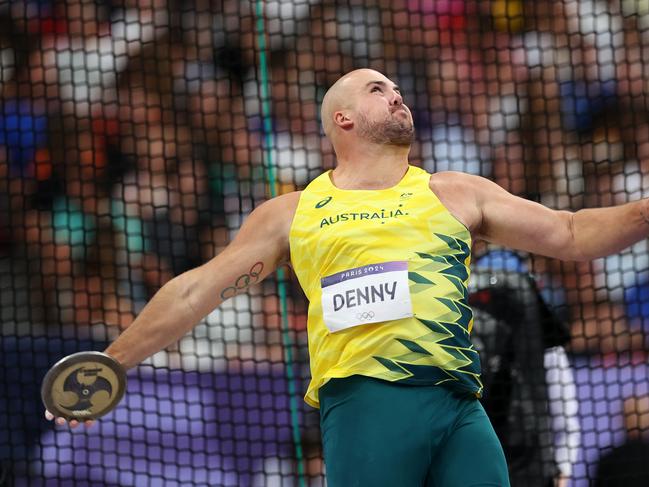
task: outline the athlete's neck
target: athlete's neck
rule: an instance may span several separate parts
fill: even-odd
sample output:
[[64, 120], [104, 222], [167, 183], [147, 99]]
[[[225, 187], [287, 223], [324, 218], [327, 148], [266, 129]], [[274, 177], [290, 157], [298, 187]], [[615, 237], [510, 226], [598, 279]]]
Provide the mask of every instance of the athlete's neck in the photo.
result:
[[340, 189], [351, 189], [374, 190], [386, 189], [394, 186], [399, 183], [407, 171], [409, 147], [369, 144], [362, 144], [365, 151], [361, 148], [337, 152], [337, 166], [331, 174], [333, 184]]

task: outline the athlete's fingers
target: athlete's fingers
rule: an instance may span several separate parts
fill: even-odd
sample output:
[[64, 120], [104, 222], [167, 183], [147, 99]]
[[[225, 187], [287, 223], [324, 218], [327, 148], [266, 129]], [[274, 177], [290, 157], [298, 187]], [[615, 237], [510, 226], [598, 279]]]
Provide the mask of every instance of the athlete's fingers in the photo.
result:
[[[83, 423], [87, 427], [93, 426], [94, 419], [107, 413], [116, 407], [123, 395], [126, 387], [126, 374], [124, 368], [114, 359], [102, 352], [79, 352], [63, 358], [50, 369], [43, 380], [41, 391], [41, 395], [46, 411], [45, 417], [49, 420], [54, 419], [56, 424], [62, 426], [67, 423], [70, 428], [76, 428]], [[63, 407], [54, 399], [63, 393], [76, 394], [78, 402], [84, 395], [90, 395], [94, 391], [93, 387], [108, 392], [109, 400], [84, 405], [84, 418], [74, 418], [75, 407], [69, 408]], [[96, 381], [94, 386], [86, 385], [81, 382], [78, 376], [84, 366], [88, 370], [93, 369]], [[84, 365], [80, 370], [77, 366], [80, 364]], [[101, 371], [103, 375], [96, 375]]]
[[[66, 424], [65, 418], [60, 417], [56, 417], [49, 411], [45, 409], [45, 418], [49, 421], [55, 420], [55, 424], [62, 426]], [[95, 424], [95, 420], [86, 420], [82, 422], [86, 428], [90, 428]], [[77, 420], [71, 420], [69, 423], [70, 428], [75, 428], [79, 426], [81, 422]]]

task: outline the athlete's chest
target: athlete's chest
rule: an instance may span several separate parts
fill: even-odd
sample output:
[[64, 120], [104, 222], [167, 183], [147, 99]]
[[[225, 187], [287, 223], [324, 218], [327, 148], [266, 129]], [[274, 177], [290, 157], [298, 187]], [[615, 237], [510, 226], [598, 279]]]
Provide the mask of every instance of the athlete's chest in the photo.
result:
[[334, 241], [358, 238], [370, 234], [377, 238], [386, 238], [391, 239], [400, 234], [425, 231], [427, 214], [426, 204], [409, 192], [395, 192], [389, 196], [381, 198], [359, 198], [349, 199], [330, 197], [319, 200], [300, 223], [305, 226], [309, 235], [316, 241]]

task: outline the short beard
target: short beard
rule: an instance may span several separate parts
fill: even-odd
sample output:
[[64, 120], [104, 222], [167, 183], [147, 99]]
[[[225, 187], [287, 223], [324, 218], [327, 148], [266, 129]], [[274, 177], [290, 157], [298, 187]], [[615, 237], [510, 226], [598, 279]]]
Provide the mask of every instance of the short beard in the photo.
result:
[[400, 121], [391, 117], [388, 119], [376, 122], [370, 122], [368, 118], [363, 114], [359, 112], [358, 129], [360, 135], [374, 143], [384, 145], [404, 146], [409, 147], [413, 142], [415, 138], [415, 133], [413, 124], [407, 119]]

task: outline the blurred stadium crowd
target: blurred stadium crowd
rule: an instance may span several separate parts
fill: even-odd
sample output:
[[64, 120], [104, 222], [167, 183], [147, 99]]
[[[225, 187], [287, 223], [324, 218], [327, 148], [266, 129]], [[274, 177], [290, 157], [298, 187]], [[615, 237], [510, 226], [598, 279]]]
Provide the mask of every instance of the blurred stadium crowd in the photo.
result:
[[[335, 165], [334, 154], [320, 127], [319, 106], [325, 91], [341, 74], [356, 67], [373, 67], [397, 81], [414, 117], [417, 134], [410, 160], [430, 171], [459, 170], [488, 177], [515, 194], [566, 210], [612, 205], [649, 195], [649, 0], [263, 0], [273, 143], [266, 138], [256, 3], [237, 0], [0, 0], [0, 329], [3, 337], [55, 336], [102, 341], [128, 326], [148, 298], [172, 276], [209, 259], [230, 240], [247, 213], [271, 194], [265, 169], [274, 164], [281, 192], [303, 188], [315, 176]], [[566, 263], [530, 256], [516, 256], [532, 271], [546, 303], [570, 327], [568, 350], [574, 368], [580, 402], [582, 449], [574, 483], [595, 475], [595, 461], [626, 437], [622, 411], [635, 413], [635, 439], [649, 434], [647, 359], [649, 324], [649, 248], [646, 240], [619, 255], [584, 264]], [[272, 282], [215, 310], [179, 347], [153, 359], [154, 364], [197, 371], [215, 371], [232, 364], [283, 361], [278, 299]], [[298, 344], [304, 345], [305, 305], [296, 289], [289, 304], [291, 329]], [[487, 255], [495, 250], [477, 243], [475, 256]]]

